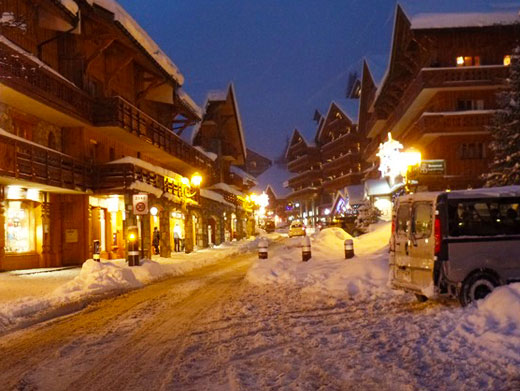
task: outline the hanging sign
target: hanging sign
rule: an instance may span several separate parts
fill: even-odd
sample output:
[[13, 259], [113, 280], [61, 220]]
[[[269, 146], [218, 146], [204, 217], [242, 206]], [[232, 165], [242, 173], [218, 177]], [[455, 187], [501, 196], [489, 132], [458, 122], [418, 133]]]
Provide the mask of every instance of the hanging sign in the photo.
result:
[[146, 194], [134, 194], [133, 197], [133, 214], [136, 215], [145, 215], [149, 213], [148, 204], [148, 195]]

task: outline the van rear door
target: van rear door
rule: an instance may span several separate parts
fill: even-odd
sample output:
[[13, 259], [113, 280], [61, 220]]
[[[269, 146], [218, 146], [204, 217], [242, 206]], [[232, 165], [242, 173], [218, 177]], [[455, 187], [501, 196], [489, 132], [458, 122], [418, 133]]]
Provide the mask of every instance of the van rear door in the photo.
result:
[[395, 250], [392, 255], [393, 259], [393, 265], [390, 266], [393, 268], [393, 283], [398, 285], [403, 284], [408, 285], [411, 281], [411, 275], [409, 265], [408, 247], [410, 223], [410, 202], [400, 202], [397, 207], [395, 222]]
[[[433, 278], [434, 258], [435, 244], [433, 228], [434, 212], [433, 202], [429, 201], [418, 201], [413, 203], [412, 208], [412, 220], [410, 236], [409, 257], [411, 272], [411, 281], [415, 288], [430, 296], [433, 295]], [[432, 288], [431, 292], [425, 289], [428, 288]]]

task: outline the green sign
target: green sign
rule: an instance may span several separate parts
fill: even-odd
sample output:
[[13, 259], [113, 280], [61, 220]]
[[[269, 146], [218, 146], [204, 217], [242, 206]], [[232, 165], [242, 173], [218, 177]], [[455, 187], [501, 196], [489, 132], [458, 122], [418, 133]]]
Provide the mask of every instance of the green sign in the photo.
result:
[[441, 159], [437, 160], [425, 160], [421, 161], [419, 169], [419, 174], [422, 175], [444, 175], [446, 170], [445, 160]]

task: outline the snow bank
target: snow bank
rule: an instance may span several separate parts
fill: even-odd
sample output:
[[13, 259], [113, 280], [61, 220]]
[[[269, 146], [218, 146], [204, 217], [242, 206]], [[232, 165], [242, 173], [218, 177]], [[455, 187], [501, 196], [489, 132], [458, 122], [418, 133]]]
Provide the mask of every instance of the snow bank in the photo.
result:
[[258, 260], [248, 273], [246, 278], [252, 283], [257, 284], [295, 285], [301, 288], [303, 292], [352, 297], [367, 298], [392, 294], [387, 286], [388, 272], [387, 246], [390, 233], [390, 224], [382, 223], [374, 226], [372, 231], [358, 238], [353, 239], [356, 256], [350, 260], [344, 259], [344, 240], [353, 238], [341, 228], [328, 228], [311, 236], [312, 256], [311, 260], [307, 262], [302, 262], [300, 245], [303, 238], [298, 237], [287, 239], [283, 247], [270, 254], [268, 260]]
[[[127, 290], [139, 288], [154, 281], [168, 277], [182, 275], [207, 265], [215, 263], [229, 256], [250, 251], [257, 248], [259, 239], [252, 239], [232, 242], [188, 254], [178, 253], [172, 258], [153, 257], [153, 260], [142, 260], [139, 267], [129, 267], [124, 259], [97, 262], [93, 260], [88, 260], [84, 263], [80, 272], [75, 278], [60, 286], [51, 293], [42, 297], [26, 297], [8, 302], [0, 303], [0, 334], [4, 331], [33, 323], [39, 320], [61, 315], [81, 308], [96, 298], [109, 296]], [[268, 234], [266, 239], [271, 240], [277, 235]]]

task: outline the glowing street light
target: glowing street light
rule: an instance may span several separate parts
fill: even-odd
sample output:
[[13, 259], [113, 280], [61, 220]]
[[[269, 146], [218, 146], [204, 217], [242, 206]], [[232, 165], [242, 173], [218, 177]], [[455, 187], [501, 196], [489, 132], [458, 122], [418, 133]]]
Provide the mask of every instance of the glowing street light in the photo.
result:
[[202, 182], [202, 175], [197, 172], [196, 172], [192, 175], [191, 180], [191, 185], [195, 187], [200, 187], [200, 186]]

